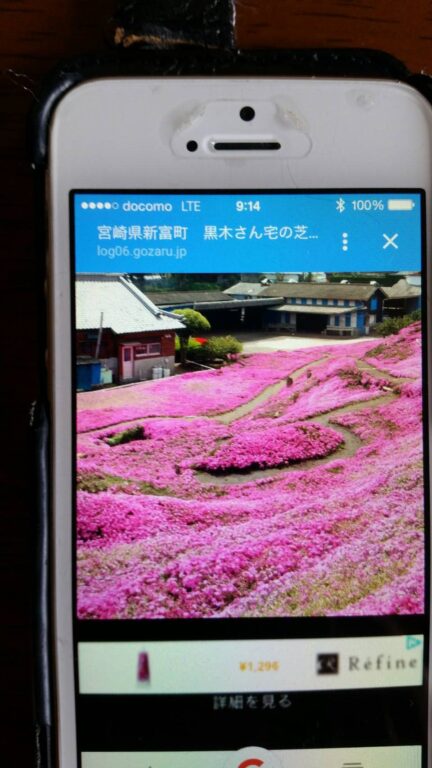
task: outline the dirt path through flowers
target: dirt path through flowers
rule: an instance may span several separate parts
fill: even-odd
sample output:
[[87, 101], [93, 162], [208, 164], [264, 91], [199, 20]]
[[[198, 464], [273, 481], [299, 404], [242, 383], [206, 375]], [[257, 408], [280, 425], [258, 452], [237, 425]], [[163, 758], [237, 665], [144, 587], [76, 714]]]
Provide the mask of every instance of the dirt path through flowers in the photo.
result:
[[[201, 414], [198, 416], [171, 416], [155, 415], [139, 417], [110, 424], [110, 427], [123, 428], [127, 428], [140, 422], [144, 419], [161, 418], [191, 420], [204, 417], [214, 419], [224, 424], [230, 424], [235, 421], [240, 419], [254, 410], [257, 406], [261, 405], [267, 400], [287, 387], [287, 379], [290, 379], [292, 383], [298, 379], [306, 370], [311, 369], [320, 365], [330, 357], [327, 353], [316, 360], [308, 363], [293, 371], [288, 377], [284, 376], [281, 380], [266, 387], [257, 395], [247, 402], [231, 410], [208, 414]], [[359, 371], [365, 371], [378, 378], [385, 377], [389, 382], [397, 384], [404, 383], [411, 380], [409, 377], [396, 377], [385, 371], [379, 369], [364, 361], [362, 365], [357, 367]], [[99, 427], [89, 430], [83, 430], [83, 433], [91, 435], [107, 428], [105, 427]]]
[[308, 418], [304, 422], [317, 423], [329, 427], [340, 434], [344, 440], [344, 444], [332, 453], [322, 458], [312, 459], [298, 462], [288, 466], [271, 468], [264, 470], [253, 470], [245, 472], [231, 472], [225, 475], [219, 475], [202, 471], [196, 472], [196, 476], [200, 481], [217, 485], [244, 483], [257, 479], [269, 477], [291, 472], [307, 470], [338, 459], [345, 459], [354, 456], [362, 444], [361, 440], [346, 427], [333, 423], [332, 418], [336, 415], [340, 415], [344, 413], [350, 413], [372, 407], [386, 405], [397, 398], [397, 394], [389, 394], [350, 405], [340, 407], [321, 415]]
[[[392, 392], [388, 393], [363, 401], [335, 408], [323, 414], [306, 418], [305, 422], [316, 423], [331, 428], [342, 436], [344, 444], [331, 454], [325, 457], [298, 462], [289, 466], [243, 472], [230, 472], [225, 475], [219, 475], [202, 471], [196, 473], [197, 478], [202, 482], [218, 485], [224, 485], [250, 482], [261, 478], [280, 476], [281, 472], [286, 473], [307, 470], [338, 459], [343, 459], [353, 457], [362, 445], [362, 441], [351, 430], [333, 422], [334, 417], [373, 407], [380, 407], [388, 404], [397, 398], [398, 394]], [[242, 406], [224, 414], [210, 417], [227, 424], [231, 423], [248, 413], [257, 405], [263, 402], [274, 394], [282, 390], [286, 383], [286, 379], [266, 388], [255, 398]], [[384, 377], [392, 384], [398, 385], [413, 380], [409, 377], [396, 377], [369, 364], [362, 361], [362, 365], [357, 367], [359, 371], [367, 371], [370, 375], [380, 378]], [[321, 358], [312, 364], [306, 365], [294, 372], [291, 377], [293, 381], [297, 378], [307, 369], [320, 364], [326, 358]]]
[[[275, 394], [283, 390], [288, 385], [286, 376], [284, 379], [269, 386], [251, 400], [232, 410], [219, 414], [213, 414], [208, 417], [213, 418], [225, 424], [230, 424], [246, 415], [255, 409], [256, 406], [260, 405]], [[362, 366], [357, 366], [359, 371], [366, 371], [376, 378], [380, 378], [385, 377], [390, 383], [399, 384], [413, 380], [407, 377], [396, 377], [387, 372], [382, 371], [368, 363], [363, 362]], [[324, 360], [328, 359], [329, 355], [325, 355], [314, 362], [309, 363], [294, 371], [289, 378], [293, 382], [301, 376], [304, 371], [319, 366]]]
[[287, 378], [294, 382], [305, 371], [313, 368], [321, 364], [324, 360], [328, 359], [329, 355], [325, 355], [314, 361], [306, 364], [292, 372], [289, 377], [285, 377], [281, 380], [263, 389], [256, 397], [232, 410], [209, 416], [224, 424], [230, 424], [234, 421], [238, 420], [249, 413], [254, 410], [256, 406], [260, 405], [274, 395], [278, 393], [287, 387]]
[[[287, 378], [291, 378], [293, 382], [306, 370], [318, 366], [330, 356], [325, 355], [314, 361], [306, 364], [291, 373], [289, 377], [284, 376], [282, 380], [270, 385], [265, 388], [256, 396], [247, 402], [231, 410], [225, 412], [223, 411], [216, 413], [183, 416], [155, 415], [140, 417], [136, 417], [132, 419], [114, 423], [110, 423], [110, 427], [122, 428], [141, 423], [144, 419], [161, 418], [172, 419], [193, 420], [203, 418], [208, 418], [215, 419], [221, 423], [228, 424], [241, 418], [251, 412], [257, 406], [261, 404], [287, 386]], [[105, 431], [107, 427], [98, 427], [93, 429], [83, 431], [82, 434], [90, 435], [101, 431]]]
[[[196, 471], [196, 478], [203, 483], [222, 486], [229, 484], [245, 483], [267, 477], [278, 477], [282, 473], [307, 470], [335, 460], [349, 458], [355, 455], [363, 442], [349, 429], [333, 422], [333, 417], [372, 407], [385, 405], [399, 397], [389, 386], [390, 391], [367, 400], [338, 407], [324, 413], [306, 418], [305, 422], [316, 423], [332, 429], [341, 435], [344, 441], [343, 445], [325, 457], [301, 461], [285, 466], [246, 471], [231, 472], [219, 475], [203, 471]], [[206, 417], [222, 424], [229, 425], [245, 416], [287, 387], [287, 378], [293, 384], [305, 371], [319, 366], [330, 356], [326, 354], [316, 360], [302, 366], [283, 379], [266, 387], [257, 395], [247, 402], [229, 411], [206, 415]], [[367, 371], [370, 375], [379, 378], [385, 377], [388, 382], [397, 386], [412, 380], [410, 377], [397, 377], [362, 360], [361, 365], [357, 365], [359, 372]], [[136, 418], [110, 426], [126, 428], [143, 422], [143, 418]], [[174, 420], [179, 418], [192, 421], [203, 416], [188, 416], [184, 417], [166, 416], [167, 419]], [[89, 430], [86, 434], [96, 433], [102, 430], [98, 428], [93, 430]], [[148, 415], [145, 419], [156, 418]]]

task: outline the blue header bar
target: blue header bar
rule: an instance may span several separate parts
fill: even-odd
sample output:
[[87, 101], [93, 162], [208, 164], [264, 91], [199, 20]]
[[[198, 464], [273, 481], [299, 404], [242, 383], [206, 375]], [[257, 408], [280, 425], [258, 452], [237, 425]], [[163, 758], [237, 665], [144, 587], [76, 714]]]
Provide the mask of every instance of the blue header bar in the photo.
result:
[[421, 267], [422, 233], [421, 218], [422, 196], [419, 191], [397, 192], [334, 192], [330, 193], [250, 192], [211, 193], [195, 192], [145, 194], [89, 191], [73, 193], [76, 269], [77, 273], [185, 273], [332, 271], [418, 271]]

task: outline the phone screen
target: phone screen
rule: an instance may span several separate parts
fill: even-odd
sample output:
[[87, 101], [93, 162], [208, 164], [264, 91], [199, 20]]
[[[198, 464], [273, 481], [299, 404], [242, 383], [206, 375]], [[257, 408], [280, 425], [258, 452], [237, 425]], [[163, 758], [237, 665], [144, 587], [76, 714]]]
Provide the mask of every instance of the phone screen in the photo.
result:
[[74, 518], [76, 698], [78, 745], [83, 768], [334, 768], [418, 768], [426, 766], [428, 619], [428, 481], [425, 323], [423, 317], [425, 277], [424, 194], [419, 190], [342, 190], [324, 191], [75, 191], [71, 193], [71, 241], [73, 284], [74, 415], [76, 504]]

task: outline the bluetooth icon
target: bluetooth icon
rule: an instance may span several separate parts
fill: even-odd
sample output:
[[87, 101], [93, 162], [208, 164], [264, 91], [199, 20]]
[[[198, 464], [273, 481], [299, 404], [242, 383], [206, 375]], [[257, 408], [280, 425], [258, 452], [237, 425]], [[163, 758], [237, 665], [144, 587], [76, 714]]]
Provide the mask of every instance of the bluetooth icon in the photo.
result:
[[336, 201], [336, 209], [339, 213], [343, 213], [346, 207], [346, 204], [344, 199], [340, 198]]

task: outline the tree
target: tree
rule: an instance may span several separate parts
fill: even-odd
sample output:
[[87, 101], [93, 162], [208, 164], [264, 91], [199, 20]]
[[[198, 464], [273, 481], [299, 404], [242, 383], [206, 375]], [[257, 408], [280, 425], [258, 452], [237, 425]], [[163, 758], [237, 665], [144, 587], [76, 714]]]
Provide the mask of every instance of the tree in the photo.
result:
[[308, 283], [312, 282], [312, 272], [304, 272], [300, 279], [300, 282], [308, 282]]
[[191, 309], [179, 309], [172, 311], [181, 317], [181, 320], [185, 327], [186, 328], [178, 333], [180, 344], [180, 357], [182, 365], [185, 365], [188, 343], [191, 335], [199, 334], [209, 331], [211, 327], [209, 321], [198, 311]]

